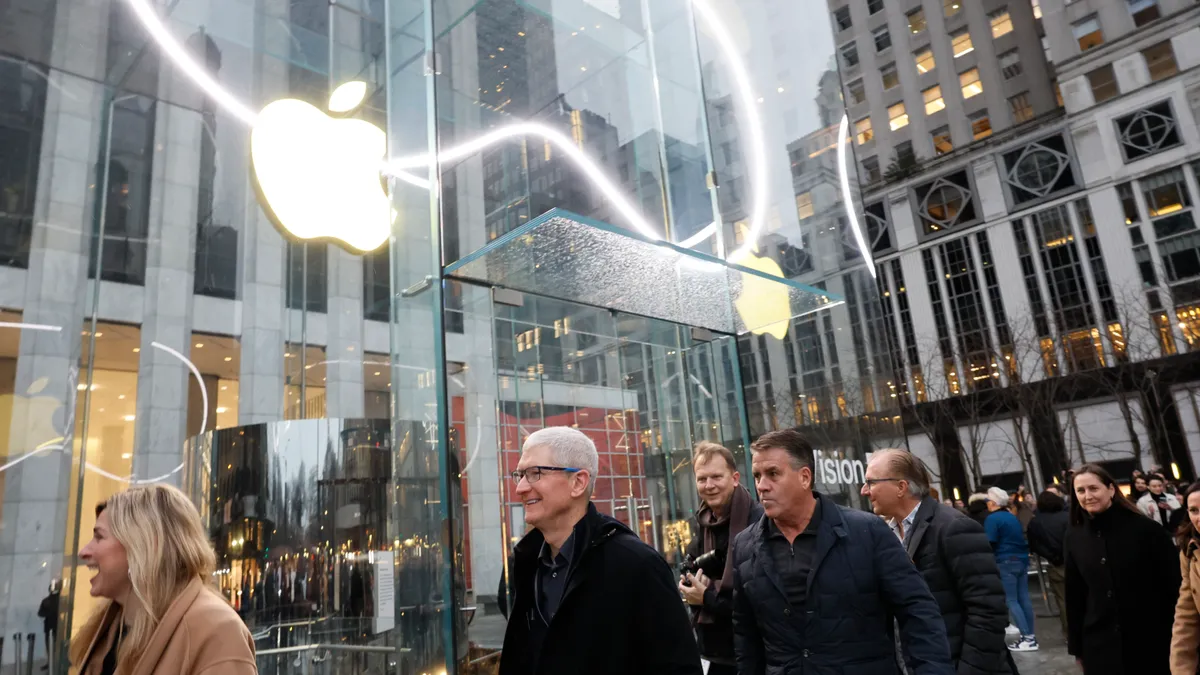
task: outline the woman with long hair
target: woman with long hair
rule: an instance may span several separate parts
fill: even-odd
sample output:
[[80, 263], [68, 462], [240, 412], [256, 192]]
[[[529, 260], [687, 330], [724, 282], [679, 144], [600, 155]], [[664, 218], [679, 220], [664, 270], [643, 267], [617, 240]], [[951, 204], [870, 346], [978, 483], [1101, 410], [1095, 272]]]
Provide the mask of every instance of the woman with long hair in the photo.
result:
[[1195, 482], [1184, 491], [1181, 500], [1186, 510], [1186, 517], [1180, 525], [1176, 538], [1180, 551], [1179, 556], [1182, 580], [1176, 607], [1170, 654], [1170, 665], [1172, 674], [1195, 675], [1200, 664], [1200, 584], [1200, 506], [1200, 482]]
[[1111, 475], [1100, 465], [1086, 464], [1077, 469], [1072, 478], [1069, 527], [1065, 543], [1065, 586], [1068, 627], [1068, 649], [1088, 675], [1123, 674], [1155, 675], [1170, 673], [1170, 637], [1180, 580], [1175, 548], [1164, 528], [1144, 516], [1120, 491]]
[[93, 538], [78, 555], [91, 571], [90, 594], [105, 599], [72, 640], [70, 654], [73, 671], [83, 675], [200, 675], [251, 675], [257, 673], [252, 637], [240, 618], [210, 583], [216, 560], [196, 509], [180, 490], [166, 485], [149, 485], [128, 488], [97, 505]]

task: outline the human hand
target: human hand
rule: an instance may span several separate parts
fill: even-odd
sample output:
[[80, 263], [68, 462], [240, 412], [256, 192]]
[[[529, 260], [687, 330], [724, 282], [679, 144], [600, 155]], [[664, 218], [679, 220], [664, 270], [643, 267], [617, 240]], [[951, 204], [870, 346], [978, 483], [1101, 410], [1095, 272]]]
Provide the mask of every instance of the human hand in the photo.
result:
[[704, 595], [708, 585], [708, 579], [701, 571], [699, 576], [695, 576], [691, 573], [687, 573], [683, 579], [681, 579], [679, 586], [680, 593], [687, 604], [694, 606], [703, 606]]

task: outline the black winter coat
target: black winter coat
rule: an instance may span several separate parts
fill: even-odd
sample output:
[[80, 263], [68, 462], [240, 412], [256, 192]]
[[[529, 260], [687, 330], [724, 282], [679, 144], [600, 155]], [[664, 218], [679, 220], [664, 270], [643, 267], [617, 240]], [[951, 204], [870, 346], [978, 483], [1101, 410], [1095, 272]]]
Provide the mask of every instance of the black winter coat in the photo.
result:
[[1156, 675], [1169, 673], [1169, 657], [1175, 606], [1181, 582], [1178, 554], [1168, 534], [1162, 526], [1140, 514], [1115, 505], [1102, 514], [1068, 530], [1065, 547], [1065, 600], [1068, 622], [1068, 652], [1082, 660], [1086, 675]]
[[1011, 674], [1004, 631], [1009, 619], [1003, 587], [990, 543], [984, 530], [976, 521], [931, 497], [922, 500], [908, 539], [907, 551], [921, 573], [940, 609], [947, 633], [951, 658], [960, 675]]
[[1027, 538], [1030, 550], [1034, 553], [1048, 561], [1051, 565], [1060, 566], [1064, 565], [1064, 545], [1066, 534], [1069, 524], [1069, 512], [1065, 510], [1059, 512], [1049, 513], [1038, 513], [1030, 523], [1027, 533]]
[[739, 534], [734, 543], [734, 631], [739, 675], [895, 675], [899, 672], [894, 638], [893, 619], [899, 621], [902, 642], [915, 675], [948, 675], [953, 673], [945, 631], [936, 603], [899, 541], [882, 519], [870, 513], [844, 508], [820, 494], [821, 516], [804, 607], [791, 607], [764, 541], [768, 517]]
[[530, 652], [531, 626], [535, 620], [534, 580], [544, 539], [540, 531], [531, 531], [515, 547], [512, 566], [513, 594], [499, 671], [503, 675], [702, 675], [700, 656], [685, 606], [679, 595], [674, 574], [660, 554], [642, 542], [626, 525], [597, 511], [590, 503], [587, 514], [574, 529], [574, 548], [562, 601], [546, 630], [540, 658]]
[[[715, 663], [730, 665], [735, 664], [733, 624], [733, 582], [731, 578], [718, 592], [714, 584], [709, 586], [704, 595], [704, 608], [713, 618], [712, 623], [698, 623], [700, 607], [691, 607], [697, 640], [703, 657]], [[703, 554], [703, 530], [697, 519], [693, 517], [691, 524], [693, 535], [686, 552], [695, 558]], [[750, 506], [746, 526], [756, 523], [762, 518], [764, 512], [761, 503], [753, 501]], [[727, 555], [732, 555], [732, 541], [727, 541]], [[722, 527], [727, 533], [730, 525], [726, 522]], [[723, 539], [719, 536], [715, 538], [719, 542]]]

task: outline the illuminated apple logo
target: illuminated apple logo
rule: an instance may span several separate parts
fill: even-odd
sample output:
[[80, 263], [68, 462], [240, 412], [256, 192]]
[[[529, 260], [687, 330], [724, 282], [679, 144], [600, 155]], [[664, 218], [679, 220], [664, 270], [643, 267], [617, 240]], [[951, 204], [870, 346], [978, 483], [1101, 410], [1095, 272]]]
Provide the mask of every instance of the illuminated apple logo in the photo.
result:
[[[299, 239], [328, 238], [345, 244], [349, 249], [364, 253], [374, 250], [387, 241], [394, 215], [389, 198], [382, 185], [380, 171], [386, 150], [386, 135], [377, 126], [363, 120], [331, 117], [308, 103], [293, 99], [282, 99], [269, 104], [259, 114], [251, 134], [251, 159], [260, 201], [268, 215], [281, 230]], [[328, 108], [332, 113], [349, 114], [362, 103], [367, 91], [365, 82], [355, 81], [340, 85], [330, 97]]]
[[[786, 337], [791, 317], [791, 306], [788, 288], [782, 283], [776, 282], [751, 274], [743, 274], [741, 293], [735, 302], [735, 306], [744, 323], [754, 335], [770, 334], [779, 339]], [[749, 254], [745, 259], [737, 262], [742, 266], [776, 277], [783, 277], [782, 269], [773, 259]]]
[[[53, 419], [63, 404], [58, 396], [40, 395], [49, 383], [49, 378], [43, 377], [32, 383], [23, 395], [8, 394], [0, 396], [0, 439], [0, 444], [11, 442], [9, 457], [11, 459], [20, 452], [41, 449], [59, 442], [63, 440], [63, 435]], [[17, 434], [12, 434], [13, 428], [20, 429]]]

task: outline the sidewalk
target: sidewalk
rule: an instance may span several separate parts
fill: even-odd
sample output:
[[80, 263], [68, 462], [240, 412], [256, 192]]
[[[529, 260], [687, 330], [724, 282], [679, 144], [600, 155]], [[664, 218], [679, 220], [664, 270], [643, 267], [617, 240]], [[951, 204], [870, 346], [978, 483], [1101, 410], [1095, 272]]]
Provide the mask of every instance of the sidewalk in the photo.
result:
[[[1074, 658], [1067, 653], [1065, 640], [1056, 616], [1043, 616], [1039, 614], [1035, 620], [1038, 641], [1041, 648], [1036, 652], [1014, 652], [1013, 657], [1021, 675], [1078, 675], [1082, 672], [1076, 664]], [[1035, 610], [1041, 610], [1041, 598], [1037, 596], [1034, 600]], [[1036, 592], [1036, 586], [1031, 589], [1031, 593]]]

